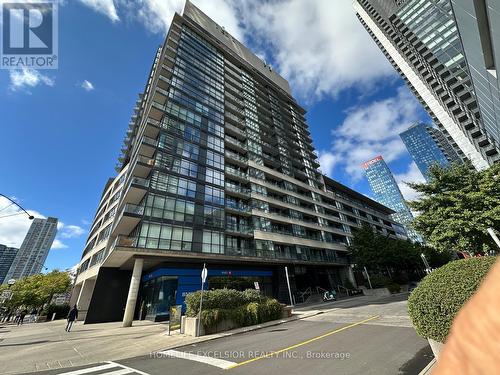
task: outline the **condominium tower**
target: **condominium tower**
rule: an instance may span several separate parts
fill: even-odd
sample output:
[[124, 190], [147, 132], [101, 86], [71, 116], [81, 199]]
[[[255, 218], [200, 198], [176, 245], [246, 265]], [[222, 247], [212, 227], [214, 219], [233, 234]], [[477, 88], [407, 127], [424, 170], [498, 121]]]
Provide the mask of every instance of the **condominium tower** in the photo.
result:
[[378, 156], [362, 164], [364, 170], [368, 181], [377, 201], [395, 211], [395, 213], [391, 215], [394, 220], [404, 225], [409, 238], [413, 241], [419, 242], [423, 242], [422, 238], [415, 230], [411, 228], [411, 223], [414, 218], [406, 202], [393, 175], [382, 156]]
[[6, 284], [8, 280], [5, 279], [10, 268], [16, 256], [19, 249], [18, 248], [10, 247], [0, 244], [0, 284], [5, 282]]
[[455, 151], [441, 131], [430, 125], [420, 122], [414, 124], [400, 134], [402, 140], [415, 163], [426, 180], [429, 181], [429, 168], [434, 165], [438, 165], [442, 167], [446, 167], [453, 163], [462, 163], [462, 160]]
[[302, 109], [293, 98], [287, 81], [221, 27], [187, 1], [183, 14], [175, 14], [163, 46], [157, 51], [144, 92], [138, 97], [117, 168], [118, 175], [106, 183], [79, 266], [71, 303], [77, 303], [87, 323], [120, 320], [128, 327], [134, 317], [156, 320], [168, 319], [169, 305], [183, 303], [186, 293], [200, 289], [200, 272], [205, 262], [208, 269], [208, 288], [238, 287], [252, 289], [257, 281], [262, 292], [290, 304], [284, 270], [287, 265], [292, 293], [316, 286], [330, 289], [352, 279], [347, 248], [354, 232], [364, 221], [382, 233], [395, 236], [403, 229], [389, 217], [392, 210], [326, 177], [322, 176]]
[[46, 219], [35, 218], [30, 227], [4, 281], [12, 279], [18, 279], [40, 273], [42, 269], [56, 235], [58, 220], [57, 218], [50, 217]]
[[500, 158], [500, 144], [492, 129], [491, 121], [485, 119], [481, 110], [465, 56], [460, 34], [455, 21], [450, 0], [352, 0], [358, 18], [389, 60], [404, 79], [425, 108], [437, 126], [445, 135], [461, 157], [470, 159], [475, 168], [479, 170], [486, 168]]

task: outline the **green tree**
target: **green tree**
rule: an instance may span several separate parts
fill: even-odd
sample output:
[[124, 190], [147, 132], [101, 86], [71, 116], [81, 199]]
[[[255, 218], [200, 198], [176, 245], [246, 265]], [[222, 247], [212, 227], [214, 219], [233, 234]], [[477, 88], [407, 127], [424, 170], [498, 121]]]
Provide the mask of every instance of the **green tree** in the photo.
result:
[[476, 254], [498, 249], [486, 230], [491, 227], [498, 231], [500, 230], [500, 164], [496, 164], [486, 170], [478, 172], [473, 169], [469, 163], [445, 168], [434, 166], [429, 169], [430, 181], [426, 183], [412, 183], [408, 185], [421, 194], [417, 201], [409, 202], [410, 207], [419, 213], [412, 223], [413, 227], [426, 238], [428, 242], [441, 252], [450, 251], [465, 251]]
[[[67, 292], [70, 288], [71, 280], [68, 273], [55, 270], [47, 274], [39, 274], [20, 279], [13, 285], [9, 288], [12, 292], [12, 298], [5, 303], [5, 306], [9, 308], [13, 308], [22, 306], [28, 308], [39, 308], [50, 302], [54, 294]], [[2, 286], [3, 291], [9, 287]]]

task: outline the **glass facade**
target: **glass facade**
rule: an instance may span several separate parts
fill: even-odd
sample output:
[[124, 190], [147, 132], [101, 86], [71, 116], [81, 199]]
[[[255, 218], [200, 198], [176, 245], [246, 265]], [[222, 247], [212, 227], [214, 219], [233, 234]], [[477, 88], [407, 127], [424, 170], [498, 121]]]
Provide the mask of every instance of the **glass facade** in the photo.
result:
[[446, 139], [439, 130], [423, 123], [416, 123], [408, 129], [400, 134], [400, 136], [407, 149], [426, 181], [429, 181], [428, 169], [433, 165], [438, 165], [442, 167], [448, 167], [452, 162], [461, 163], [462, 161], [454, 151], [452, 147], [448, 143]]
[[[467, 63], [466, 55], [452, 7], [452, 0], [409, 0], [397, 2], [374, 0], [354, 0], [354, 5], [358, 18], [419, 99], [439, 129], [462, 159], [468, 158], [477, 169], [483, 169], [500, 159], [500, 147], [493, 132], [488, 128], [489, 118], [483, 118], [483, 112], [479, 106], [472, 78], [472, 73]], [[469, 8], [472, 3], [467, 1]]]
[[408, 207], [393, 175], [389, 168], [381, 156], [366, 162], [362, 165], [371, 188], [375, 196], [376, 200], [395, 211], [392, 216], [394, 220], [404, 225], [409, 238], [414, 241], [423, 242], [422, 237], [410, 227], [413, 219], [413, 215]]

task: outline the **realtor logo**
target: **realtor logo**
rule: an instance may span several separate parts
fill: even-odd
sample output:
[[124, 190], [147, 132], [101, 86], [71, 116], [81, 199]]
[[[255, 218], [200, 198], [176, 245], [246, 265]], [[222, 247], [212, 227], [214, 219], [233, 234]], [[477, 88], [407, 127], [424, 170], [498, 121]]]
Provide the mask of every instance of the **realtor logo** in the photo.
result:
[[1, 6], [2, 29], [0, 67], [4, 69], [20, 69], [24, 68], [43, 69], [56, 69], [58, 65], [58, 36], [57, 0], [11, 0], [7, 2], [0, 0]]

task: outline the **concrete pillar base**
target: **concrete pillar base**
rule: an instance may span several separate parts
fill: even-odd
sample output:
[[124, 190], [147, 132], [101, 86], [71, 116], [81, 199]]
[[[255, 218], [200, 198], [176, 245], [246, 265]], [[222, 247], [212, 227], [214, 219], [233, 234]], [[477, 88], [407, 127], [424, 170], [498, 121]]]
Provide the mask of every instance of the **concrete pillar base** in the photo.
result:
[[131, 327], [134, 315], [138, 294], [142, 272], [143, 267], [144, 259], [140, 258], [135, 259], [128, 295], [122, 325], [124, 327]]

